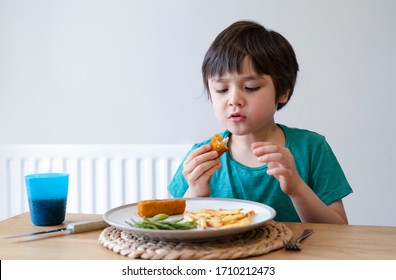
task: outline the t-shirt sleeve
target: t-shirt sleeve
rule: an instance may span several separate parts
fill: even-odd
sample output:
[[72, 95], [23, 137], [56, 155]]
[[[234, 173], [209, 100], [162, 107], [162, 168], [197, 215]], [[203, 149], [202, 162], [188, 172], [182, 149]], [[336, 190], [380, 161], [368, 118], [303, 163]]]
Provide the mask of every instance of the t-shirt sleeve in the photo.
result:
[[183, 162], [178, 168], [176, 172], [168, 185], [168, 191], [173, 198], [179, 198], [183, 197], [188, 188], [188, 184], [182, 172], [183, 172]]
[[314, 155], [312, 164], [313, 168], [311, 170], [311, 182], [308, 183], [321, 200], [327, 205], [343, 198], [352, 192], [352, 189], [336, 157], [327, 141], [324, 139], [319, 145]]
[[188, 184], [183, 174], [183, 164], [189, 154], [195, 149], [200, 146], [197, 144], [195, 144], [186, 155], [173, 176], [169, 184], [168, 185], [168, 191], [173, 198], [179, 198], [183, 197], [188, 188]]

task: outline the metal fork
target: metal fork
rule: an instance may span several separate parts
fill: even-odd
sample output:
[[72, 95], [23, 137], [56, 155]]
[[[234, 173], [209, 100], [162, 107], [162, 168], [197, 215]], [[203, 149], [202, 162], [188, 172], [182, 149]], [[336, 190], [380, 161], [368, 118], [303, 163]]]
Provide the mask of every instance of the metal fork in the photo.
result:
[[311, 229], [305, 229], [304, 231], [295, 241], [291, 240], [289, 242], [285, 242], [285, 248], [288, 250], [302, 250], [302, 246], [300, 242], [315, 232], [315, 230]]

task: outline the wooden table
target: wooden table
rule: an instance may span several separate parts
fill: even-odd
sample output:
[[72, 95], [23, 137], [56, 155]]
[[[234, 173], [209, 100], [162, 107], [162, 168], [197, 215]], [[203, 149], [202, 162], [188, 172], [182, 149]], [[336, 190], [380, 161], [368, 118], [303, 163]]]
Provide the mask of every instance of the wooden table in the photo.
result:
[[[312, 260], [320, 259], [329, 260], [396, 260], [396, 227], [375, 226], [334, 225], [322, 224], [285, 223], [297, 236], [306, 228], [312, 228], [316, 230], [315, 234], [303, 241], [304, 250], [300, 251], [287, 251], [283, 249], [271, 252], [251, 259], [285, 260], [289, 259]], [[69, 234], [64, 232], [10, 239], [4, 239], [9, 236], [57, 228], [61, 226], [43, 227], [34, 226], [30, 221], [29, 213], [25, 213], [0, 222], [0, 260], [15, 260], [22, 259], [27, 260], [36, 259], [77, 260], [75, 259], [96, 260], [100, 259], [105, 260], [127, 260], [127, 258], [117, 254], [103, 247], [98, 240], [101, 230], [77, 234]], [[83, 214], [68, 214], [65, 223], [101, 218], [101, 215]]]

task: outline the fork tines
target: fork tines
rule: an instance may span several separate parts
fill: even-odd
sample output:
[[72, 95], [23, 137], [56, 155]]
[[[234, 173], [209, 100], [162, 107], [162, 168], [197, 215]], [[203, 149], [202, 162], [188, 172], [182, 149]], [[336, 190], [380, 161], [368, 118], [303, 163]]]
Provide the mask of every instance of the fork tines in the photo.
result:
[[302, 246], [300, 243], [296, 243], [291, 241], [292, 242], [289, 242], [285, 244], [285, 248], [288, 250], [302, 250], [303, 247]]

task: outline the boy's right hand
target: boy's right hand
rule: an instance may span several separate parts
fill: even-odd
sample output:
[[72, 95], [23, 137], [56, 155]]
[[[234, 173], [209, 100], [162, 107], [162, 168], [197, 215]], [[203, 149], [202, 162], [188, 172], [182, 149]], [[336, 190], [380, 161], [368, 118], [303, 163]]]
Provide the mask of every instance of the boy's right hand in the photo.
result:
[[214, 172], [220, 168], [221, 164], [216, 151], [211, 151], [211, 147], [209, 143], [200, 147], [192, 151], [185, 161], [183, 165], [183, 174], [187, 181], [189, 186], [187, 192], [185, 193], [185, 197], [206, 197], [210, 195], [210, 187], [209, 185], [210, 179]]

